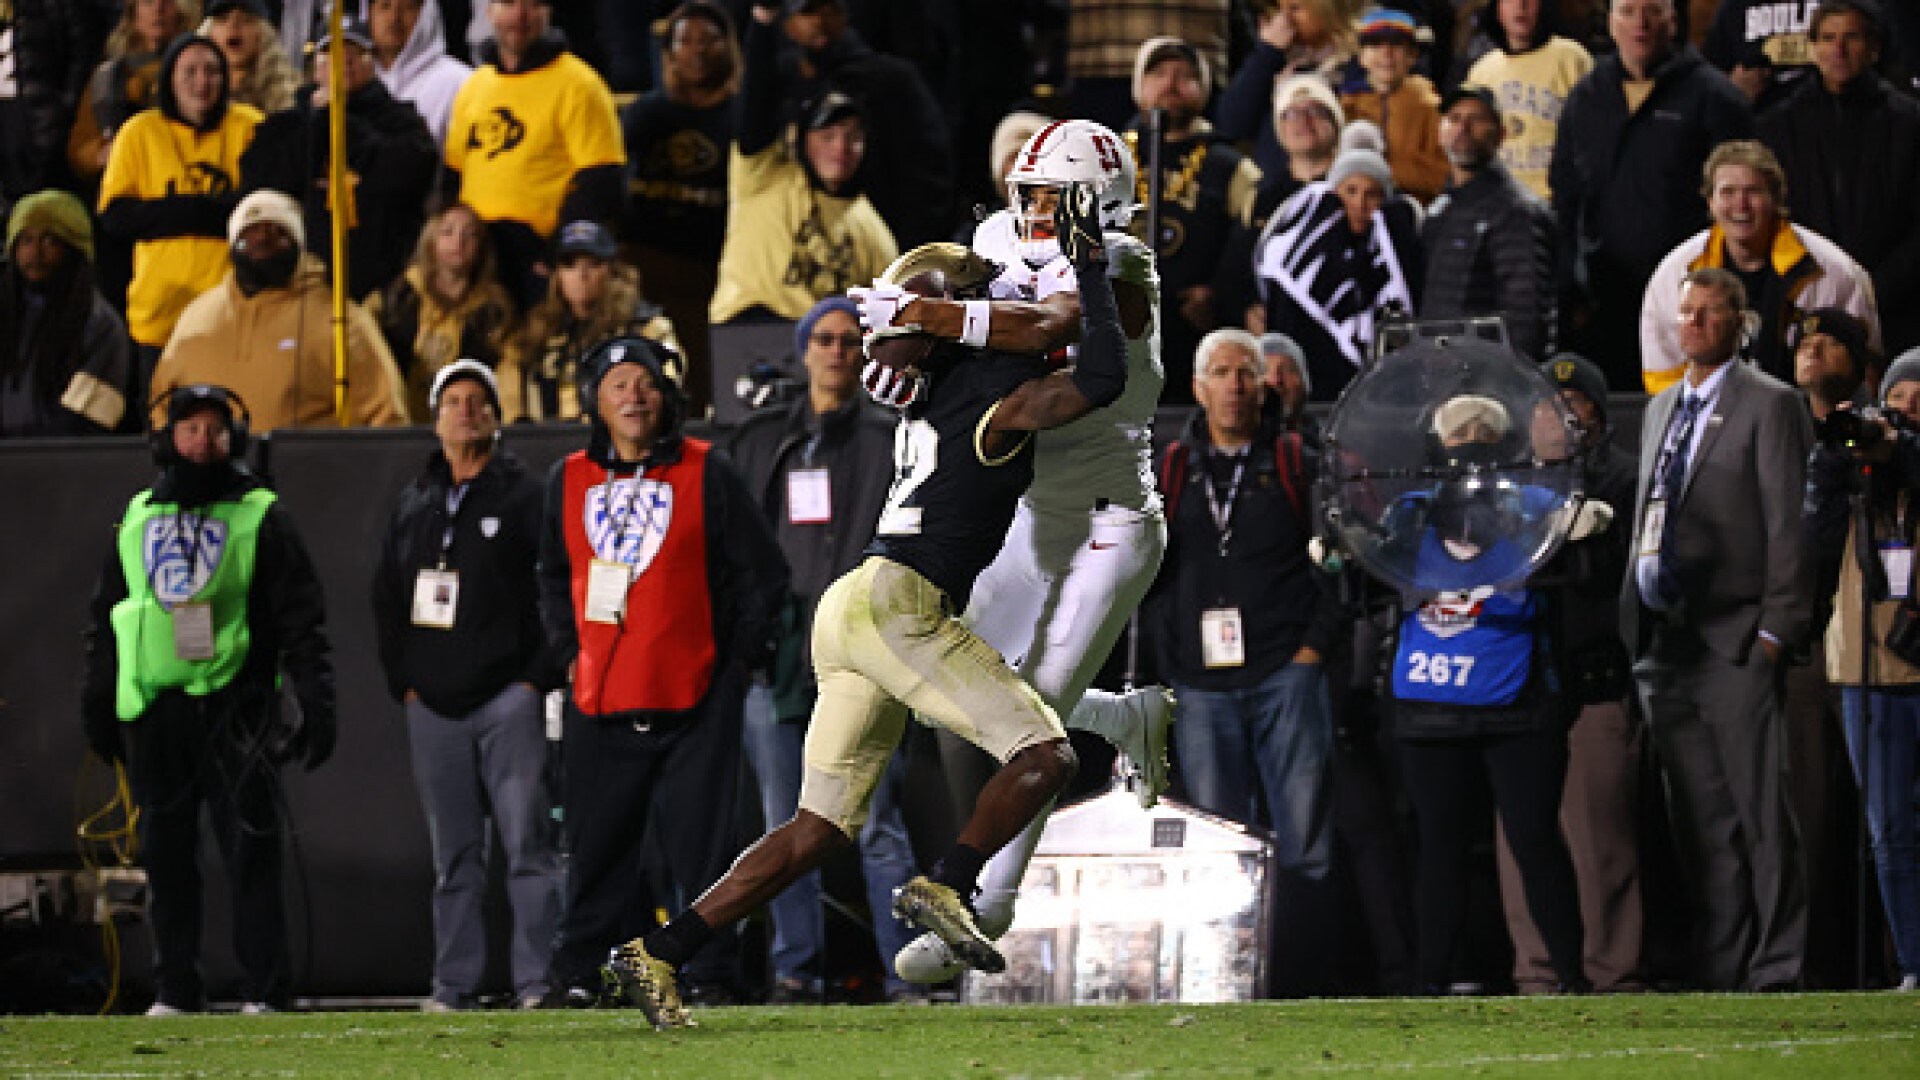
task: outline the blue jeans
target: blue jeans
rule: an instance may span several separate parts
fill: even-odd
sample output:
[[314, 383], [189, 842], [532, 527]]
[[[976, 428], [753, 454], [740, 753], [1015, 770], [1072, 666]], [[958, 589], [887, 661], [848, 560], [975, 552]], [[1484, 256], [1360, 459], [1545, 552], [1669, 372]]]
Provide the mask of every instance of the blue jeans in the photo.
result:
[[1843, 689], [1843, 715], [1845, 738], [1865, 810], [1883, 903], [1903, 975], [1920, 975], [1920, 760], [1915, 752], [1920, 733], [1920, 692], [1876, 691], [1866, 695], [1857, 687]]
[[1294, 663], [1280, 669], [1249, 690], [1206, 691], [1175, 683], [1179, 718], [1173, 729], [1180, 773], [1191, 801], [1199, 808], [1240, 823], [1254, 824], [1259, 796], [1264, 795], [1274, 835], [1277, 865], [1311, 881], [1325, 878], [1331, 858], [1331, 802], [1328, 781], [1332, 732], [1331, 713], [1323, 670], [1319, 665]]
[[[904, 757], [896, 752], [875, 791], [868, 819], [859, 839], [863, 873], [873, 917], [875, 940], [887, 972], [887, 986], [903, 985], [892, 972], [892, 956], [912, 938], [911, 932], [891, 914], [891, 893], [918, 872], [901, 811], [900, 787], [904, 780]], [[745, 750], [758, 781], [763, 814], [769, 831], [790, 819], [796, 811], [803, 765], [804, 724], [778, 720], [770, 687], [755, 685], [749, 689], [745, 703]], [[774, 928], [770, 962], [775, 977], [813, 984], [825, 974], [819, 970], [826, 939], [819, 872], [813, 869], [794, 882], [768, 905]]]

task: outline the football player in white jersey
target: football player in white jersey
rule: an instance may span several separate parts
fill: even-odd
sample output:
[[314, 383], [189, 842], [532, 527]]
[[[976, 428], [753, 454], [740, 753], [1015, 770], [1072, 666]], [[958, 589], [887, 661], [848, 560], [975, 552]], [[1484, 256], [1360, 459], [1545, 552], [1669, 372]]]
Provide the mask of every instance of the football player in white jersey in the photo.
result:
[[[1165, 549], [1167, 531], [1153, 474], [1151, 422], [1164, 382], [1160, 351], [1160, 293], [1153, 253], [1124, 230], [1134, 213], [1135, 174], [1131, 153], [1113, 131], [1090, 121], [1069, 119], [1044, 126], [1021, 147], [1008, 174], [1009, 207], [981, 221], [974, 235], [974, 251], [1005, 267], [992, 286], [993, 303], [925, 300], [886, 286], [851, 290], [869, 330], [914, 323], [936, 334], [1011, 351], [1052, 352], [1070, 341], [1080, 327], [1077, 280], [1054, 235], [1054, 208], [1062, 185], [1082, 182], [1095, 190], [1127, 346], [1128, 381], [1121, 399], [1037, 440], [1036, 471], [996, 560], [980, 575], [964, 620], [1011, 663], [1071, 727], [1091, 731], [1116, 744], [1139, 772], [1136, 790], [1144, 807], [1152, 807], [1167, 783], [1166, 738], [1173, 702], [1166, 690], [1153, 686], [1118, 696], [1088, 689], [1156, 575]], [[1014, 898], [1045, 821], [1044, 813], [987, 864], [974, 905], [981, 932], [997, 939], [1012, 923]], [[894, 958], [896, 972], [909, 982], [936, 983], [950, 979], [966, 965], [930, 933], [911, 942]], [[899, 404], [914, 391], [876, 370], [868, 386], [883, 403]]]

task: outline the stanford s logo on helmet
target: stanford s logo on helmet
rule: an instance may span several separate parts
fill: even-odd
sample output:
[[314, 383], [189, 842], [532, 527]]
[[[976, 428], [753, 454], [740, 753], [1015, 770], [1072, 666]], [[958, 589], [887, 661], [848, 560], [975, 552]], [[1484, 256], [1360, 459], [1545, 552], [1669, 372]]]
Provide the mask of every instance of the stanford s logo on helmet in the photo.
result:
[[1034, 134], [1017, 153], [1005, 179], [1021, 257], [1031, 262], [1047, 262], [1059, 254], [1054, 228], [1051, 200], [1038, 199], [1042, 191], [1055, 192], [1068, 183], [1083, 184], [1096, 194], [1100, 224], [1104, 230], [1125, 231], [1135, 212], [1136, 167], [1128, 147], [1112, 130], [1096, 122], [1076, 119], [1053, 122]]

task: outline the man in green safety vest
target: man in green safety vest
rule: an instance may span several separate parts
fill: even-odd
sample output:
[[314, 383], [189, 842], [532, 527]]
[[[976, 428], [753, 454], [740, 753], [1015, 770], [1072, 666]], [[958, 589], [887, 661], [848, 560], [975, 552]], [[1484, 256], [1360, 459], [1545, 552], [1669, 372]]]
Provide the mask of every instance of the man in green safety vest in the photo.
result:
[[[207, 1005], [199, 968], [201, 901], [197, 853], [200, 806], [205, 802], [232, 888], [234, 950], [243, 971], [243, 1012], [265, 1012], [286, 1006], [291, 985], [283, 899], [277, 766], [298, 758], [311, 770], [329, 758], [335, 741], [335, 698], [320, 586], [313, 563], [273, 493], [234, 459], [245, 452], [247, 408], [231, 390], [194, 384], [171, 391], [152, 441], [160, 477], [127, 507], [93, 601], [82, 711], [89, 745], [107, 763], [125, 760], [139, 816], [140, 860], [148, 875], [157, 995], [149, 1016], [198, 1011]], [[299, 709], [283, 710], [278, 689], [283, 670]]]

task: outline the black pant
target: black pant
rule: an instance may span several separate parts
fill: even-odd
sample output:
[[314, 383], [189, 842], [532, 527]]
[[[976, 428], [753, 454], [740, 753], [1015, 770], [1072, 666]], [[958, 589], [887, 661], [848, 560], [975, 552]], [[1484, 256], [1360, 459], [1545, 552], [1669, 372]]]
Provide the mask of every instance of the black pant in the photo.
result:
[[1414, 806], [1419, 833], [1416, 909], [1418, 936], [1418, 978], [1428, 989], [1447, 986], [1465, 919], [1470, 849], [1490, 824], [1480, 817], [1488, 786], [1523, 880], [1529, 910], [1546, 943], [1550, 963], [1565, 984], [1582, 982], [1582, 930], [1574, 870], [1558, 822], [1568, 758], [1565, 732], [1556, 726], [1524, 734], [1401, 741], [1405, 783]]
[[[565, 909], [553, 965], [556, 986], [597, 985], [594, 976], [610, 948], [655, 927], [654, 902], [675, 916], [724, 874], [736, 852], [733, 819], [742, 764], [743, 689], [738, 678], [720, 674], [701, 706], [642, 732], [626, 721], [590, 719], [569, 705], [563, 743], [562, 801], [568, 844]], [[734, 982], [732, 935], [723, 933], [688, 964], [689, 983], [728, 985]], [[642, 843], [652, 820], [669, 878], [661, 895], [653, 896], [644, 877]]]
[[162, 697], [130, 730], [129, 782], [140, 810], [139, 837], [142, 864], [148, 874], [158, 1000], [177, 1008], [198, 1009], [206, 1003], [199, 962], [202, 927], [202, 884], [197, 859], [200, 811], [203, 802], [230, 881], [234, 948], [244, 977], [242, 999], [284, 1008], [290, 992], [290, 962], [281, 885], [281, 833], [277, 806], [278, 769], [268, 761], [260, 732], [276, 701], [269, 692], [217, 694], [201, 700], [172, 692]]

